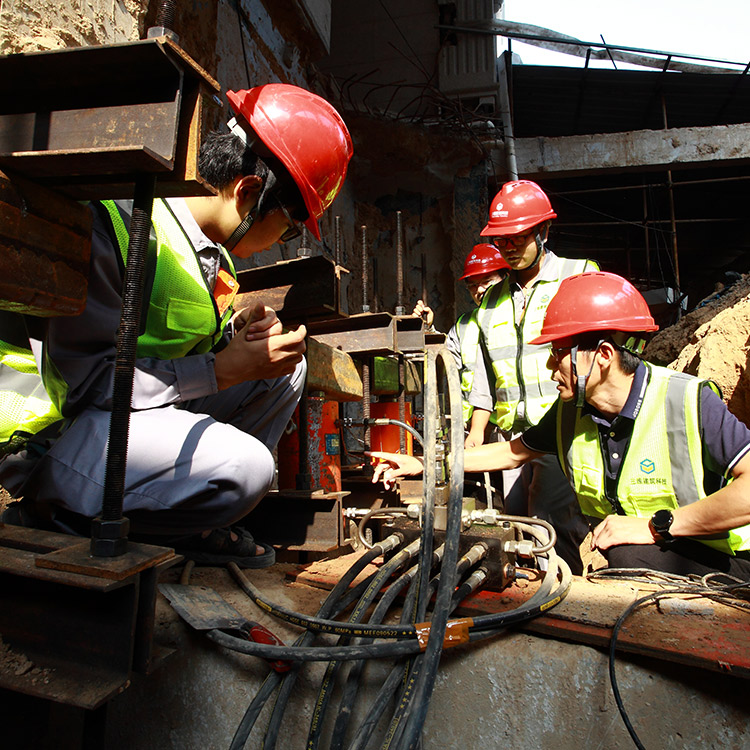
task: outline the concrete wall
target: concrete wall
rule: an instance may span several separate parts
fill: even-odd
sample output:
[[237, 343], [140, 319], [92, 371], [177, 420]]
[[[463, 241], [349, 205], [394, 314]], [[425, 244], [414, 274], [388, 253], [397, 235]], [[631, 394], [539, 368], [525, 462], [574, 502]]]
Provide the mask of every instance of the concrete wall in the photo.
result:
[[[489, 641], [444, 654], [425, 726], [424, 750], [508, 747], [541, 750], [579, 750], [583, 747], [625, 750], [634, 747], [617, 709], [610, 686], [607, 655], [598, 649], [509, 631]], [[268, 671], [259, 660], [222, 650], [162, 612], [161, 626], [169, 619], [170, 644], [180, 649], [156, 674], [138, 680], [109, 706], [109, 750], [200, 750], [229, 747], [238, 723]], [[618, 657], [617, 668], [618, 686], [631, 721], [646, 748], [740, 748], [750, 744], [750, 712], [746, 699], [748, 687], [745, 680], [652, 660]], [[312, 709], [322, 677], [323, 665], [306, 665], [284, 719], [277, 747], [286, 750], [305, 747]], [[372, 662], [366, 672], [354, 717], [368, 709], [384, 677], [385, 663]], [[271, 599], [289, 606], [297, 594], [265, 582], [257, 583]], [[262, 748], [271, 700], [246, 745], [248, 749]], [[294, 636], [274, 621], [265, 623], [290, 643]], [[336, 694], [329, 714], [336, 716]]]

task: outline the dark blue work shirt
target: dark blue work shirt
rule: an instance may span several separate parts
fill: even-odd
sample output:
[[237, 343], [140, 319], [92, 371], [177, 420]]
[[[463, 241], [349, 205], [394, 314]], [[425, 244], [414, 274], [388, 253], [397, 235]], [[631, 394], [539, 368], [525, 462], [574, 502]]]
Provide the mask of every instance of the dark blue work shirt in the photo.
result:
[[[704, 386], [700, 395], [701, 417], [701, 438], [703, 445], [703, 459], [706, 472], [705, 492], [709, 495], [721, 486], [723, 477], [729, 477], [733, 468], [750, 449], [750, 430], [730, 412], [720, 397], [708, 386]], [[616, 500], [616, 489], [617, 479], [628, 444], [633, 432], [634, 422], [640, 410], [648, 383], [648, 368], [641, 362], [635, 372], [629, 395], [620, 413], [612, 418], [604, 415], [586, 401], [582, 412], [589, 415], [598, 427], [605, 467], [605, 491], [608, 498]], [[550, 408], [537, 425], [523, 432], [522, 441], [529, 449], [540, 452], [557, 454], [556, 404]]]

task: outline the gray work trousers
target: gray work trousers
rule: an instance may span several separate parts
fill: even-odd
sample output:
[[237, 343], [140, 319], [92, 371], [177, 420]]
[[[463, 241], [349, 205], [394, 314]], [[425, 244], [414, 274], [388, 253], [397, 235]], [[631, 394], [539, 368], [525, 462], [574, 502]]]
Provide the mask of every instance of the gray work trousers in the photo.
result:
[[[503, 471], [504, 506], [506, 514], [536, 517], [551, 523], [557, 534], [555, 550], [568, 564], [574, 574], [581, 574], [582, 568], [579, 547], [589, 530], [588, 525], [582, 514], [576, 497], [559, 464], [557, 457], [553, 455], [544, 455], [517, 469]], [[505, 433], [506, 439], [511, 440], [519, 434]]]
[[[272, 453], [298, 402], [304, 383], [307, 364], [303, 360], [292, 375], [271, 380], [252, 381], [179, 405], [131, 412], [123, 512], [129, 517], [133, 534], [186, 535], [233, 524], [250, 512], [272, 486], [275, 470]], [[42, 455], [35, 459], [33, 447], [0, 463], [0, 483], [10, 492], [43, 509], [57, 529], [81, 533], [80, 528], [70, 528], [69, 515], [93, 518], [101, 511], [111, 413], [89, 408], [76, 417]], [[55, 508], [64, 509], [56, 517]]]

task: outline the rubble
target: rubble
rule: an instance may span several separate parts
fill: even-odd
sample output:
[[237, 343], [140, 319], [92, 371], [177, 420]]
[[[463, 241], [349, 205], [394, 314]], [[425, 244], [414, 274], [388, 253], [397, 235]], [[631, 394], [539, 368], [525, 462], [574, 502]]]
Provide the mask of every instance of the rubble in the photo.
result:
[[717, 383], [730, 410], [738, 418], [750, 427], [750, 380], [748, 376], [748, 342], [750, 338], [750, 274], [742, 274], [707, 298], [677, 323], [659, 332], [649, 343], [644, 353], [645, 359], [656, 364], [666, 365], [672, 369], [712, 380]]

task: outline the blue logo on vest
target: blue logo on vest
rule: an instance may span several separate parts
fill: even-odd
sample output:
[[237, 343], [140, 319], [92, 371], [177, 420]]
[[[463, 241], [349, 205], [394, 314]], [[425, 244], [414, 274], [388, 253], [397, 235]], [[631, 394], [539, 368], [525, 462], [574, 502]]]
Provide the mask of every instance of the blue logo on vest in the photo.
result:
[[653, 460], [649, 459], [645, 459], [640, 462], [640, 466], [641, 470], [644, 474], [652, 474], [655, 470], [655, 464]]

